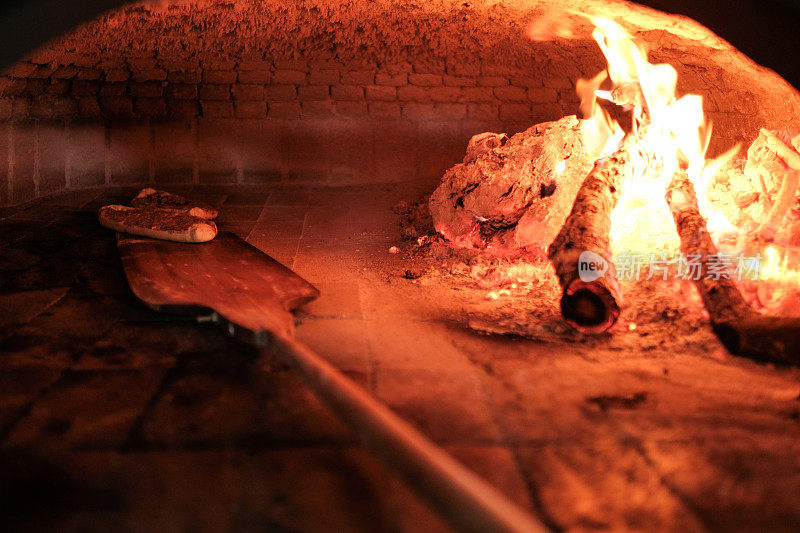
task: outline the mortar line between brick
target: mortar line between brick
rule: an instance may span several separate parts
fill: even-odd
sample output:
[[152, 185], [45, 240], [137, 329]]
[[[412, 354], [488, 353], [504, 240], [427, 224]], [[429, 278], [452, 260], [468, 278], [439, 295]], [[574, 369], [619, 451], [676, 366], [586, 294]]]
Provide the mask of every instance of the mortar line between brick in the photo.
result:
[[199, 184], [200, 163], [199, 144], [199, 123], [197, 117], [191, 120], [190, 133], [192, 135], [193, 153], [192, 184]]
[[667, 480], [666, 480], [650, 457], [643, 445], [640, 438], [633, 435], [623, 429], [620, 424], [614, 422], [615, 429], [623, 437], [617, 440], [622, 445], [630, 446], [643, 460], [657, 478], [662, 487], [679, 502], [684, 509], [696, 520], [702, 525], [706, 525], [701, 517], [702, 515], [702, 509], [695, 505], [689, 496]]
[[273, 441], [254, 439], [248, 435], [234, 440], [200, 440], [176, 443], [152, 442], [125, 443], [121, 447], [115, 444], [108, 443], [88, 444], [78, 444], [69, 448], [69, 451], [76, 452], [114, 451], [120, 453], [178, 452], [218, 451], [227, 450], [242, 451], [248, 453], [266, 451], [324, 450], [364, 450], [363, 444], [354, 436], [348, 441], [328, 439], [321, 439], [314, 441], [277, 440]]
[[175, 381], [175, 376], [179, 375], [186, 365], [184, 361], [177, 359], [173, 365], [165, 372], [157, 389], [144, 405], [136, 418], [132, 424], [124, 441], [120, 447], [120, 451], [132, 451], [146, 447], [143, 432], [144, 423], [150, 415], [158, 401], [171, 384]]
[[8, 184], [8, 201], [9, 205], [14, 205], [13, 189], [14, 189], [13, 185], [16, 179], [14, 161], [16, 157], [15, 142], [14, 144], [15, 133], [17, 126], [16, 124], [12, 123], [9, 129], [8, 148], [8, 172], [7, 176]]
[[40, 144], [40, 135], [41, 129], [39, 120], [34, 120], [34, 160], [33, 175], [32, 177], [34, 185], [34, 197], [37, 198], [40, 196], [40, 181], [41, 163], [40, 159], [41, 155]]
[[[492, 402], [492, 397], [482, 379], [478, 377], [479, 391], [489, 411], [492, 421], [500, 434], [501, 438], [499, 445], [507, 449], [511, 455], [516, 472], [525, 484], [531, 504], [535, 511], [535, 515], [549, 528], [555, 532], [564, 531], [564, 527], [559, 524], [548, 510], [540, 494], [539, 489], [530, 477], [525, 472], [524, 466], [517, 446], [512, 445], [507, 429], [498, 416]], [[467, 350], [463, 350], [464, 355], [472, 365], [483, 370], [486, 379], [494, 379], [485, 367], [473, 359]]]
[[155, 135], [152, 120], [148, 117], [146, 124], [147, 124], [148, 138], [147, 154], [148, 160], [148, 183], [152, 184], [155, 183]]
[[103, 122], [104, 144], [104, 153], [103, 157], [104, 171], [104, 184], [108, 186], [111, 182], [111, 134], [109, 122], [105, 121]]
[[237, 127], [235, 131], [236, 137], [236, 169], [235, 180], [237, 184], [244, 184], [244, 178], [243, 156], [244, 148], [244, 133], [241, 124], [237, 124]]
[[267, 209], [269, 200], [273, 192], [270, 192], [264, 202], [261, 209], [258, 214], [255, 218], [255, 220], [244, 238], [245, 241], [249, 241], [252, 235], [252, 233], [261, 217], [266, 209]]
[[[364, 337], [367, 369], [367, 383], [369, 388], [369, 392], [374, 395], [376, 390], [378, 369], [373, 354], [374, 345], [372, 339], [372, 335], [369, 333], [370, 329], [366, 326], [366, 322], [362, 317], [361, 321], [363, 325], [362, 329]], [[359, 302], [361, 306], [367, 297], [367, 289], [360, 283], [358, 283], [359, 291]], [[363, 307], [361, 310], [363, 316]]]
[[13, 123], [6, 132], [7, 152], [5, 179], [5, 186], [6, 190], [5, 203], [7, 205], [12, 205], [12, 200], [13, 160], [14, 156], [13, 143]]
[[297, 257], [299, 252], [300, 244], [305, 234], [309, 216], [310, 207], [306, 206], [304, 215], [303, 222], [299, 236], [293, 253], [292, 260], [292, 269], [294, 270], [296, 267]]
[[65, 119], [64, 124], [64, 135], [66, 151], [65, 154], [64, 170], [65, 176], [65, 189], [70, 190], [72, 187], [72, 176], [71, 167], [72, 153], [73, 151], [71, 145], [71, 127], [70, 129], [71, 122], [69, 119]]

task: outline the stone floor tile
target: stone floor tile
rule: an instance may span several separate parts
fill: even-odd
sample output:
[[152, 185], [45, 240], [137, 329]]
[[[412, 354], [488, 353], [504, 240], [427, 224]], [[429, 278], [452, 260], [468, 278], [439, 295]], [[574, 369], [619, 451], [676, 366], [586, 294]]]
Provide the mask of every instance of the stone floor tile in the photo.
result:
[[254, 226], [254, 222], [227, 222], [222, 224], [217, 223], [218, 229], [221, 232], [229, 232], [246, 241]]
[[292, 269], [313, 283], [338, 283], [359, 279], [366, 268], [364, 263], [354, 250], [350, 250], [327, 243], [323, 246], [301, 239]]
[[[675, 494], [679, 495], [695, 513], [706, 529], [714, 531], [750, 530], [789, 531], [800, 519], [795, 504], [800, 484], [800, 473], [795, 470], [787, 471], [786, 467], [800, 452], [797, 437], [773, 432], [765, 434], [743, 431], [734, 438], [713, 437], [692, 442], [658, 441], [643, 441], [642, 446], [644, 456]], [[763, 479], [771, 479], [772, 483], [764, 484]]]
[[243, 486], [240, 454], [224, 451], [121, 453], [114, 451], [86, 451], [69, 453], [22, 449], [0, 454], [3, 468], [0, 474], [0, 486], [11, 489], [2, 503], [4, 520], [14, 531], [57, 529], [67, 531], [97, 531], [155, 530], [168, 531], [209, 530], [219, 531], [235, 529], [233, 517]]
[[187, 318], [183, 320], [167, 315], [158, 314], [154, 316], [158, 321], [127, 321], [113, 328], [84, 352], [80, 358], [71, 368], [78, 370], [113, 370], [118, 369], [141, 370], [151, 368], [168, 368], [174, 365], [176, 359], [184, 354], [213, 349], [224, 350], [229, 349], [230, 339], [218, 328], [210, 324], [197, 324]]
[[295, 238], [299, 239], [302, 234], [306, 214], [304, 208], [291, 206], [276, 206], [274, 207], [265, 207], [255, 225], [253, 229], [251, 238], [278, 240], [282, 240]]
[[10, 220], [16, 220], [24, 222], [39, 223], [46, 225], [50, 224], [61, 218], [68, 213], [76, 209], [75, 207], [52, 202], [36, 201], [32, 206], [22, 209], [9, 217]]
[[227, 193], [223, 193], [213, 192], [213, 190], [207, 190], [200, 186], [194, 186], [190, 192], [186, 193], [186, 197], [192, 200], [206, 203], [219, 210], [223, 205], [227, 197]]
[[439, 443], [500, 443], [502, 437], [487, 406], [479, 381], [467, 366], [445, 370], [433, 371], [419, 368], [413, 369], [384, 368], [380, 363], [375, 363], [375, 395], [384, 401], [400, 415], [413, 423], [424, 433]]
[[361, 287], [357, 281], [328, 282], [324, 281], [317, 281], [313, 284], [320, 290], [320, 297], [305, 305], [302, 312], [316, 318], [330, 318], [343, 319], [362, 318], [362, 314], [360, 297]]
[[4, 328], [0, 333], [0, 369], [7, 369], [22, 366], [36, 366], [55, 367], [61, 369], [68, 367], [81, 357], [84, 352], [89, 349], [89, 343], [77, 343], [69, 339], [61, 339], [48, 336], [40, 331], [27, 328]]
[[254, 229], [249, 232], [247, 239], [248, 242], [285, 266], [292, 268], [298, 251], [299, 243], [299, 238], [284, 238], [276, 239], [264, 235]]
[[251, 456], [244, 467], [247, 477], [238, 503], [240, 527], [247, 529], [258, 528], [259, 524], [271, 524], [274, 529], [296, 531], [401, 531], [393, 520], [397, 517], [385, 508], [381, 495], [387, 475], [383, 466], [361, 448], [330, 448], [302, 449], [258, 453]]
[[130, 201], [136, 196], [142, 187], [118, 187], [120, 188], [107, 189], [103, 190], [101, 194], [82, 206], [80, 210], [94, 213], [96, 214], [100, 208], [106, 205], [129, 205]]
[[[375, 187], [272, 189], [256, 224], [246, 196], [268, 190], [203, 186], [198, 194], [227, 195], [232, 216], [220, 219], [255, 244], [318, 285], [322, 296], [299, 314], [298, 338], [436, 440], [444, 441], [453, 455], [521, 503], [543, 514], [547, 523], [564, 530], [668, 530], [787, 529], [798, 522], [796, 461], [800, 431], [797, 397], [800, 371], [705, 354], [676, 354], [664, 349], [594, 353], [589, 343], [558, 344], [476, 334], [466, 327], [471, 298], [456, 291], [440, 302], [430, 297], [430, 285], [403, 277], [408, 262], [387, 252], [399, 237], [393, 203], [431, 189], [414, 183]], [[39, 309], [49, 292], [70, 288], [64, 297], [23, 323], [0, 325], [0, 434], [9, 438], [0, 447], [0, 487], [13, 487], [0, 504], [19, 508], [42, 528], [131, 530], [131, 524], [176, 529], [250, 529], [446, 531], [447, 526], [359, 446], [350, 431], [274, 356], [258, 361], [255, 349], [230, 338], [220, 328], [154, 312], [131, 296], [119, 263], [114, 233], [98, 226], [94, 209], [108, 202], [127, 203], [138, 189], [114, 188], [76, 209], [77, 199], [55, 199], [24, 220], [0, 219], [0, 308]]]
[[511, 450], [502, 446], [467, 446], [451, 445], [444, 448], [457, 460], [477, 474], [499, 491], [504, 494], [521, 507], [535, 513], [533, 502], [527, 486], [527, 481], [519, 470], [516, 458]]
[[310, 443], [352, 442], [354, 437], [338, 420], [292, 372], [278, 365], [264, 366], [264, 362], [243, 361], [240, 354], [228, 354], [228, 360], [219, 359], [210, 365], [203, 360], [209, 358], [198, 354], [188, 366], [181, 367], [170, 378], [157, 400], [143, 418], [140, 440], [145, 445], [176, 447], [195, 446], [226, 446], [303, 445]]
[[0, 207], [0, 221], [12, 216], [20, 211], [27, 206], [23, 204], [24, 205], [8, 206]]
[[61, 205], [77, 209], [81, 208], [99, 197], [103, 194], [103, 190], [84, 190], [68, 191], [43, 199], [42, 203], [46, 204], [51, 203], [55, 205]]
[[401, 533], [425, 532], [430, 533], [455, 533], [456, 530], [425, 502], [421, 501], [414, 491], [400, 480], [390, 476], [384, 483], [381, 495], [386, 515], [391, 518], [393, 526], [392, 530]]
[[230, 206], [257, 206], [263, 208], [268, 201], [271, 195], [271, 187], [266, 185], [264, 186], [242, 186], [238, 187], [232, 192], [228, 194], [223, 207], [226, 208]]
[[539, 447], [523, 447], [518, 450], [520, 468], [536, 490], [542, 506], [547, 510], [550, 522], [565, 530], [654, 531], [706, 531], [688, 503], [667, 484], [641, 454], [635, 444], [618, 443], [613, 439], [598, 440], [594, 445], [567, 446], [555, 445]]
[[3, 400], [0, 404], [0, 435], [5, 435], [14, 423], [26, 414], [27, 410], [40, 393], [55, 382], [63, 372], [63, 368], [52, 365], [21, 365], [17, 366], [4, 366], [0, 372], [0, 396]]
[[8, 273], [18, 272], [32, 267], [42, 260], [41, 255], [33, 253], [25, 248], [13, 245], [15, 243], [11, 243], [0, 251], [0, 272]]
[[441, 325], [424, 321], [415, 320], [379, 319], [365, 319], [364, 321], [372, 362], [386, 371], [422, 369], [426, 371], [444, 371], [448, 369], [473, 370], [469, 361], [461, 351], [454, 347], [442, 333]]
[[151, 370], [146, 372], [111, 371], [95, 372], [68, 372], [42, 397], [37, 400], [29, 415], [19, 422], [8, 437], [6, 444], [12, 446], [41, 447], [70, 447], [121, 446], [127, 439], [130, 431], [150, 399], [159, 388], [164, 372]]
[[[407, 319], [415, 321], [432, 321], [446, 325], [459, 318], [459, 314], [454, 314], [451, 310], [457, 308], [459, 313], [465, 301], [455, 294], [453, 300], [448, 302], [446, 306], [441, 302], [430, 298], [430, 291], [427, 286], [405, 278], [408, 265], [386, 251], [380, 249], [378, 257], [368, 254], [363, 259], [362, 275], [360, 283], [362, 288], [361, 299], [364, 315], [376, 320], [398, 320]], [[379, 271], [373, 267], [373, 263], [384, 262]]]
[[246, 222], [255, 223], [258, 219], [263, 209], [263, 205], [256, 206], [246, 205], [226, 205], [221, 208], [218, 216], [214, 221], [219, 225], [224, 225], [231, 222], [236, 223]]
[[[138, 309], [128, 308], [127, 302], [113, 298], [93, 295], [74, 295], [70, 293], [32, 319], [22, 330], [34, 332], [48, 336], [55, 336], [75, 342], [94, 342], [104, 335], [122, 318], [131, 313], [136, 313]], [[86, 317], [94, 317], [88, 321]]]
[[369, 372], [366, 340], [364, 336], [363, 324], [360, 320], [346, 319], [325, 319], [313, 318], [304, 321], [298, 325], [296, 333], [297, 339], [312, 349], [324, 359], [339, 369], [359, 372], [366, 376]]
[[284, 187], [286, 188], [276, 188], [272, 189], [270, 195], [265, 204], [265, 207], [278, 207], [282, 206], [289, 207], [293, 206], [298, 207], [305, 207], [309, 205], [310, 199], [310, 194], [308, 189]]
[[4, 295], [0, 295], [0, 328], [6, 327], [11, 325], [27, 323], [49, 307], [55, 304], [67, 294], [69, 288], [57, 288], [57, 289], [17, 292]]

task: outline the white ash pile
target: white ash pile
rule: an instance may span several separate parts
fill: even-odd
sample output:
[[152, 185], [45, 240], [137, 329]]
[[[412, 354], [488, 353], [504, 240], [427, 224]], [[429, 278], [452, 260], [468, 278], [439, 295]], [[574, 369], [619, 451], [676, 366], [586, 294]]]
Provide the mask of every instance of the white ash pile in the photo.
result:
[[539, 124], [509, 138], [505, 134], [481, 133], [470, 140], [464, 160], [447, 171], [428, 202], [434, 228], [455, 246], [495, 250], [525, 249], [535, 253], [543, 252], [558, 232], [571, 208], [577, 191], [594, 162], [586, 155], [581, 141], [579, 120], [573, 115], [557, 121]]
[[760, 134], [748, 149], [746, 159], [736, 159], [719, 172], [708, 193], [712, 207], [720, 210], [728, 221], [740, 234], [749, 236], [763, 242], [770, 242], [790, 246], [800, 246], [800, 197], [796, 194], [800, 180], [800, 134], [779, 131], [761, 130]]

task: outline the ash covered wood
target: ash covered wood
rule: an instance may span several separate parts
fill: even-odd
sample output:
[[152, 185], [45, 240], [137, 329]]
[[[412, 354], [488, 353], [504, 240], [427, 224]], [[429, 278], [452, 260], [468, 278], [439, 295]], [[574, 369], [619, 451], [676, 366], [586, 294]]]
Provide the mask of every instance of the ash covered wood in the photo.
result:
[[674, 174], [668, 188], [666, 196], [681, 242], [681, 251], [685, 257], [698, 257], [699, 271], [692, 277], [712, 322], [716, 323], [746, 317], [753, 313], [739, 291], [729, 272], [711, 273], [712, 263], [711, 258], [717, 255], [718, 251], [707, 229], [705, 220], [700, 213], [694, 187], [685, 170], [679, 168]]
[[591, 168], [592, 163], [584, 153], [580, 136], [578, 119], [573, 115], [554, 122], [539, 124], [509, 138], [503, 134], [485, 133], [474, 136], [470, 141], [464, 161], [447, 171], [442, 181], [430, 198], [429, 205], [435, 229], [449, 240], [457, 244], [482, 248], [494, 240], [512, 248], [531, 247], [543, 250], [556, 234], [566, 215], [583, 178]]
[[785, 317], [763, 316], [754, 313], [745, 317], [729, 321], [717, 323], [713, 325], [714, 332], [730, 352], [737, 355], [761, 361], [795, 365], [800, 364], [800, 318], [792, 317]]
[[[561, 303], [562, 313], [567, 322], [580, 331], [587, 333], [600, 333], [609, 329], [616, 321], [619, 315], [622, 296], [615, 275], [610, 249], [610, 217], [619, 200], [623, 183], [639, 170], [647, 167], [641, 152], [630, 142], [624, 142], [621, 148], [608, 158], [598, 161], [581, 186], [570, 213], [557, 236], [548, 249], [548, 256], [554, 267], [563, 292]], [[606, 269], [595, 279], [582, 278], [579, 271], [579, 260], [586, 251], [591, 258], [603, 264]]]
[[693, 185], [684, 169], [679, 169], [674, 174], [666, 195], [681, 241], [681, 251], [686, 256], [699, 257], [699, 271], [692, 278], [707, 310], [715, 333], [728, 350], [733, 354], [758, 360], [794, 364], [800, 364], [800, 319], [765, 316], [759, 315], [747, 304], [728, 271], [711, 273], [712, 257], [717, 255], [717, 250], [706, 227], [706, 221], [700, 214]]

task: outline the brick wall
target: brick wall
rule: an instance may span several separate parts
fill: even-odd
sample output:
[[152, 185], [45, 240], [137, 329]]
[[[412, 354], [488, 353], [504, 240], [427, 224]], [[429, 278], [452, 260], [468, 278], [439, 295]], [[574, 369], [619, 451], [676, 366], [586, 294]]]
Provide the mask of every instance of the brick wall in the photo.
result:
[[470, 135], [485, 130], [519, 131], [536, 123], [576, 112], [578, 103], [570, 77], [535, 78], [490, 64], [468, 72], [455, 68], [432, 69], [407, 63], [381, 66], [347, 65], [335, 60], [200, 61], [184, 71], [155, 60], [111, 66], [105, 70], [70, 65], [38, 64], [34, 60], [17, 64], [7, 74], [0, 107], [9, 144], [17, 148], [10, 154], [13, 177], [10, 199], [14, 203], [64, 188], [140, 182], [159, 183], [271, 182], [304, 180], [311, 184], [347, 184], [436, 176], [459, 159]]
[[[538, 16], [535, 11], [507, 11], [490, 2], [462, 3], [442, 0], [418, 5], [413, 13], [398, 2], [355, 0], [346, 6], [317, 0], [295, 2], [210, 0], [205, 2], [136, 4], [114, 11], [41, 48], [10, 68], [0, 80], [0, 154], [7, 163], [1, 166], [0, 204], [18, 203], [63, 189], [138, 183], [302, 182], [311, 185], [341, 185], [416, 179], [436, 180], [446, 168], [459, 161], [470, 135], [489, 130], [514, 133], [537, 123], [578, 112], [573, 80], [596, 73], [604, 63], [596, 46], [588, 38], [535, 42], [525, 38], [524, 24]], [[751, 135], [752, 120], [742, 122], [741, 116], [774, 116], [763, 107], [767, 97], [793, 117], [799, 115], [797, 100], [785, 90], [738, 90], [730, 102], [714, 91], [722, 80], [731, 85], [754, 70], [742, 56], [659, 31], [640, 34], [666, 46], [658, 51], [682, 71], [690, 89], [707, 93], [710, 111], [728, 123], [726, 141]], [[675, 22], [663, 14], [662, 25]]]

